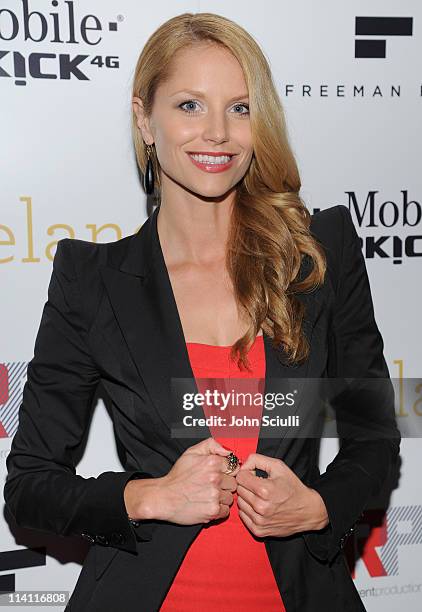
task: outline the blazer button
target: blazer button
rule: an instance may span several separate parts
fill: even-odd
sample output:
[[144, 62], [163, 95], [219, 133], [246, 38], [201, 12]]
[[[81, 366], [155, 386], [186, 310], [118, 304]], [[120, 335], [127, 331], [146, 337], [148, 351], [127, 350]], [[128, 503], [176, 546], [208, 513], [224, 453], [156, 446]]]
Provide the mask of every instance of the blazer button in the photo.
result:
[[125, 538], [123, 534], [114, 532], [114, 533], [111, 534], [111, 543], [114, 545], [121, 544], [125, 542]]
[[82, 533], [81, 536], [85, 539], [91, 542], [91, 543], [95, 543], [96, 540], [95, 539], [91, 534], [86, 533]]

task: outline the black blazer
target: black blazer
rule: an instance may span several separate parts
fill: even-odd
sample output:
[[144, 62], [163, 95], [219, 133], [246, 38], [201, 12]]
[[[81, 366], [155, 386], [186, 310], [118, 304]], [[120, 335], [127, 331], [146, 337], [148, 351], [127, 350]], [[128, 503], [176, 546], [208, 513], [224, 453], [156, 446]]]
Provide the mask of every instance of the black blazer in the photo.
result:
[[[68, 536], [76, 534], [92, 542], [67, 609], [73, 612], [114, 612], [118, 609], [148, 612], [158, 610], [186, 552], [204, 524], [182, 526], [164, 521], [146, 520], [137, 529], [128, 522], [123, 495], [126, 482], [133, 477], [159, 477], [166, 474], [183, 451], [203, 438], [172, 438], [170, 426], [182, 417], [171, 399], [170, 379], [176, 377], [193, 379], [184, 336], [157, 233], [158, 206], [136, 234], [108, 244], [97, 244], [75, 239], [61, 239], [58, 244], [46, 302], [36, 340], [33, 359], [29, 362], [18, 427], [7, 462], [8, 473], [4, 491], [6, 504], [19, 526]], [[382, 422], [390, 436], [376, 439], [343, 439], [348, 425], [340, 425], [341, 449], [322, 476], [318, 468], [319, 438], [286, 436], [259, 438], [257, 452], [281, 459], [308, 485], [319, 491], [326, 505], [331, 523], [321, 531], [303, 532], [287, 537], [265, 537], [265, 547], [287, 612], [354, 611], [364, 610], [341, 548], [372, 496], [379, 492], [399, 456], [400, 434], [396, 426], [393, 390], [383, 352], [383, 340], [376, 325], [365, 263], [349, 210], [341, 205], [313, 214], [311, 231], [324, 247], [329, 261], [325, 284], [316, 291], [299, 296], [307, 304], [305, 330], [311, 346], [310, 356], [302, 366], [289, 367], [284, 361], [282, 348], [273, 348], [270, 337], [264, 334], [266, 363], [265, 392], [276, 389], [276, 378], [358, 377], [388, 379], [387, 394], [370, 406], [372, 422]], [[97, 477], [85, 478], [75, 474], [76, 452], [89, 427], [94, 395], [100, 383], [111, 400], [115, 436], [124, 454], [124, 472], [106, 471]], [[354, 407], [337, 400], [334, 404], [339, 414]]]

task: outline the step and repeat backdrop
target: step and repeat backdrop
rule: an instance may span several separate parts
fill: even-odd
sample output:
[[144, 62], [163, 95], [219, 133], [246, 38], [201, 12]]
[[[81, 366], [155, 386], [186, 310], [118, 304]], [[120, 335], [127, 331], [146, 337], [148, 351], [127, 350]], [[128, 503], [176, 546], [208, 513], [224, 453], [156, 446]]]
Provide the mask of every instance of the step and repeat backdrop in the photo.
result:
[[[422, 421], [421, 339], [422, 213], [421, 143], [422, 139], [422, 5], [415, 0], [327, 1], [321, 3], [310, 0], [250, 2], [159, 0], [155, 2], [59, 0], [0, 0], [0, 309], [0, 471], [3, 488], [6, 471], [5, 462], [18, 422], [19, 405], [48, 287], [57, 240], [67, 237], [106, 243], [137, 232], [150, 212], [137, 170], [130, 132], [132, 79], [137, 58], [149, 35], [168, 18], [184, 12], [213, 12], [235, 20], [255, 37], [268, 59], [286, 113], [289, 135], [302, 174], [302, 196], [311, 213], [339, 204], [349, 207], [361, 241], [371, 285], [377, 322], [384, 339], [386, 361], [397, 390], [397, 419], [403, 434], [400, 471], [381, 497], [373, 500], [345, 546], [350, 571], [366, 608], [373, 612], [420, 611], [422, 604], [422, 501], [420, 483], [421, 448], [416, 426]], [[13, 592], [28, 590], [73, 591], [89, 543], [80, 540], [20, 529], [3, 510], [0, 519], [0, 591]], [[122, 471], [105, 400], [98, 396], [86, 448], [76, 471], [83, 476], [95, 476], [107, 470]], [[338, 439], [322, 439], [320, 467], [322, 472], [338, 451]]]

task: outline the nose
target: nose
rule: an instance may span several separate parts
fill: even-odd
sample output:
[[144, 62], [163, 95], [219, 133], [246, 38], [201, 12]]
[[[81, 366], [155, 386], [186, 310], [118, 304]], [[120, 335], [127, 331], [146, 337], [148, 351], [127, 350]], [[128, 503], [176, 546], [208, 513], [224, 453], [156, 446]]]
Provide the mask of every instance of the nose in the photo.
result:
[[228, 140], [228, 133], [227, 120], [224, 114], [218, 111], [210, 111], [207, 115], [205, 122], [204, 130], [203, 135], [204, 139], [209, 140], [220, 143]]

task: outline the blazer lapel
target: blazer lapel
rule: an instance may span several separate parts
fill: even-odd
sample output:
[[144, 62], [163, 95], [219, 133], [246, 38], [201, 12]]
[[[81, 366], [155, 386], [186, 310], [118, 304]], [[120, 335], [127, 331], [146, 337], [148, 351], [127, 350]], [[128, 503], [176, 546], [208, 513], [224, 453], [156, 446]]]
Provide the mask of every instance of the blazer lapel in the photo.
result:
[[[190, 363], [182, 326], [159, 240], [157, 226], [158, 206], [142, 226], [139, 231], [128, 239], [128, 247], [122, 258], [109, 260], [108, 264], [101, 267], [101, 273], [113, 310], [138, 372], [145, 385], [157, 412], [169, 434], [169, 438], [180, 452], [212, 435], [209, 427], [194, 430], [201, 434], [193, 438], [188, 427], [181, 428], [183, 417], [187, 414], [178, 398], [181, 392], [197, 393], [198, 390]], [[293, 367], [284, 364], [285, 354], [281, 347], [276, 349], [272, 345], [272, 339], [264, 333], [266, 368], [264, 394], [281, 392], [280, 383], [290, 379], [306, 378], [309, 362]], [[269, 437], [261, 425], [256, 452], [274, 457], [281, 454], [283, 440], [291, 428], [283, 428], [278, 437]], [[315, 300], [304, 294], [300, 296], [308, 307], [304, 331], [310, 341]], [[197, 406], [188, 413], [197, 418], [205, 418], [202, 406]], [[297, 413], [302, 401], [303, 394], [301, 393], [293, 411]], [[186, 431], [186, 437], [179, 435], [182, 428]], [[178, 429], [177, 438], [172, 431], [174, 427]]]

